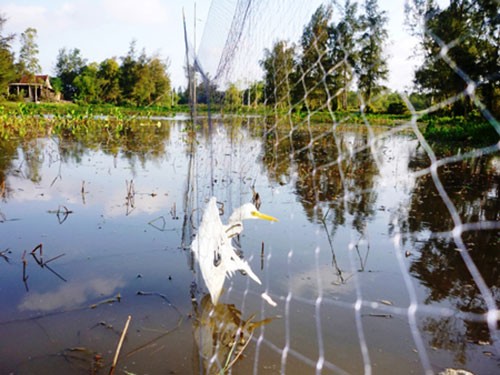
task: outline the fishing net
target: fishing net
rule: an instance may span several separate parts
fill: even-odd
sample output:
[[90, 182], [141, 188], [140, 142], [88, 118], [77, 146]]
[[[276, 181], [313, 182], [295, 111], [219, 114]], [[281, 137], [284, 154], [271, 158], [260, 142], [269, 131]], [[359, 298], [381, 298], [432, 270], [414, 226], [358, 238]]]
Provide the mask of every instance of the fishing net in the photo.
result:
[[[238, 370], [247, 373], [437, 373], [462, 369], [480, 373], [498, 372], [500, 350], [499, 325], [499, 185], [500, 181], [498, 103], [498, 69], [473, 75], [471, 66], [463, 66], [454, 50], [470, 42], [468, 28], [453, 36], [439, 34], [435, 26], [439, 8], [422, 13], [421, 1], [387, 5], [403, 26], [405, 6], [413, 32], [433, 45], [432, 56], [410, 55], [406, 65], [416, 67], [432, 60], [433, 66], [448, 71], [456, 90], [430, 98], [424, 105], [402, 88], [392, 94], [393, 108], [400, 108], [403, 115], [393, 117], [389, 126], [373, 114], [388, 91], [367, 89], [365, 83], [371, 65], [359, 68], [360, 49], [366, 53], [371, 39], [361, 39], [361, 47], [345, 37], [363, 32], [348, 30], [349, 2], [213, 0], [197, 52], [188, 47], [189, 78], [197, 77], [199, 92], [205, 90], [208, 116], [198, 114], [193, 123], [203, 131], [190, 151], [190, 172], [185, 203], [195, 233], [209, 197], [215, 196], [220, 204], [223, 221], [238, 206], [259, 196], [262, 211], [281, 219], [274, 225], [246, 224], [242, 244], [244, 255], [254, 270], [260, 270], [262, 287], [238, 275], [226, 282], [220, 307], [208, 309], [213, 314], [200, 320], [196, 337], [218, 341], [211, 351], [200, 351], [200, 368], [228, 369], [224, 358], [239, 358]], [[475, 112], [486, 126], [477, 128], [485, 141], [479, 145], [466, 138], [444, 145], [431, 137], [429, 126], [438, 127], [439, 115], [464, 105], [464, 112]], [[492, 34], [481, 36], [481, 43], [498, 46], [498, 12], [496, 18], [482, 18]], [[450, 7], [469, 6], [456, 14], [468, 14], [474, 4], [453, 1]], [[243, 338], [236, 349], [225, 341], [226, 336]], [[235, 116], [233, 105], [255, 111]], [[193, 264], [198, 289], [204, 291], [203, 281]], [[484, 2], [485, 8], [499, 11], [496, 2]], [[273, 306], [260, 296], [264, 292], [278, 305]], [[186, 233], [184, 246], [188, 248], [192, 233]], [[238, 95], [231, 99], [230, 87], [236, 86]], [[392, 46], [392, 54], [407, 46]], [[443, 140], [451, 135], [443, 131], [438, 137]], [[359, 3], [356, 15], [363, 13], [363, 4]], [[215, 331], [201, 331], [210, 325]], [[452, 132], [463, 126], [457, 122]], [[223, 120], [231, 126], [218, 126]], [[225, 89], [225, 97], [216, 94]]]

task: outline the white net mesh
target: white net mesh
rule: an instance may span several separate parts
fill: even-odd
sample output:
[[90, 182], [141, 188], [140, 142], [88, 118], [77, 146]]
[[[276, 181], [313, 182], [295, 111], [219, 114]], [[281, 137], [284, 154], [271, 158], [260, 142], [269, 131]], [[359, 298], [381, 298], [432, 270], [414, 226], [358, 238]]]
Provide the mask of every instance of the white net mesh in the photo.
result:
[[[373, 56], [383, 56], [387, 40], [384, 18], [388, 15], [373, 0], [365, 3], [233, 1], [213, 1], [195, 61], [208, 88], [237, 86], [244, 108], [261, 109], [260, 116], [230, 117], [231, 127], [221, 128], [218, 117], [196, 122], [209, 130], [193, 151], [194, 186], [188, 192], [188, 209], [197, 208], [196, 228], [207, 199], [212, 195], [225, 204], [225, 215], [252, 198], [252, 190], [260, 194], [263, 210], [280, 218], [279, 225], [245, 229], [244, 249], [254, 249], [244, 254], [254, 269], [262, 267], [262, 290], [279, 304], [274, 308], [261, 299], [259, 322], [271, 317], [253, 335], [254, 346], [244, 347], [246, 358], [237, 368], [243, 372], [322, 373], [431, 373], [464, 367], [480, 374], [497, 372], [500, 347], [498, 332], [500, 272], [498, 268], [499, 212], [499, 176], [498, 69], [498, 2], [453, 1], [440, 7], [427, 2], [382, 3], [401, 17], [406, 4], [409, 25], [420, 39], [423, 54], [406, 63], [416, 65], [418, 82], [428, 101], [420, 102], [417, 95], [401, 91], [392, 94], [392, 99], [409, 114], [392, 120], [389, 127], [373, 114], [388, 95], [382, 87], [388, 66]], [[479, 146], [466, 137], [448, 147], [434, 141], [428, 130], [438, 117], [458, 112], [465, 118], [474, 111], [485, 127], [475, 129], [483, 140]], [[253, 313], [261, 290], [248, 282], [242, 286], [234, 279], [226, 284], [223, 303], [234, 303], [243, 316]], [[466, 66], [457, 48], [465, 45], [475, 48], [482, 46], [492, 66], [480, 73], [472, 66]], [[463, 22], [461, 33], [450, 37], [442, 24]], [[210, 354], [207, 367], [226, 368], [216, 354]], [[267, 170], [264, 177], [256, 161], [261, 159]], [[230, 107], [233, 103], [227, 90], [224, 103]], [[447, 70], [442, 77], [431, 69]], [[450, 80], [441, 87], [436, 80]], [[203, 281], [198, 277], [198, 285], [203, 291]], [[478, 37], [478, 29], [489, 32]]]

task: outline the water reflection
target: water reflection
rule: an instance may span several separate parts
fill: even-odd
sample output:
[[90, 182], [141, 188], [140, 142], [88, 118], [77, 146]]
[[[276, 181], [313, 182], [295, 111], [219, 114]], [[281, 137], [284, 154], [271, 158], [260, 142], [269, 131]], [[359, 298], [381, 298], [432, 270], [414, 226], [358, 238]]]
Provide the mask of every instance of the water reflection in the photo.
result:
[[59, 310], [68, 310], [73, 308], [80, 307], [84, 304], [97, 297], [106, 296], [110, 296], [117, 290], [125, 285], [124, 281], [119, 278], [117, 279], [96, 276], [85, 280], [73, 280], [67, 283], [62, 284], [60, 287], [53, 291], [43, 292], [33, 292], [24, 296], [18, 306], [19, 311], [34, 311], [47, 312]]
[[[462, 222], [467, 223], [485, 220], [496, 221], [500, 220], [499, 205], [500, 174], [493, 166], [500, 156], [490, 155], [445, 165], [438, 170], [440, 180], [455, 207]], [[436, 231], [445, 231], [453, 229], [454, 223], [438, 192], [430, 175], [424, 175], [417, 180], [412, 198], [412, 211], [409, 218], [410, 230], [415, 231], [429, 230]], [[417, 155], [412, 162], [412, 169], [417, 170], [425, 168], [421, 155]]]
[[[9, 174], [19, 175], [35, 183], [39, 183], [41, 179], [40, 169], [45, 161], [49, 166], [54, 163], [59, 163], [60, 167], [71, 162], [77, 164], [84, 162], [85, 157], [89, 155], [89, 150], [98, 150], [107, 155], [127, 159], [132, 170], [137, 170], [137, 165], [143, 168], [147, 161], [158, 160], [164, 156], [166, 151], [165, 144], [170, 137], [170, 125], [165, 121], [153, 121], [135, 120], [127, 121], [119, 131], [111, 132], [104, 128], [99, 130], [82, 132], [76, 131], [62, 131], [60, 138], [55, 137], [42, 139], [30, 139], [26, 140], [20, 139], [0, 140], [0, 186], [3, 186], [2, 196], [6, 198], [8, 193], [13, 190], [7, 183], [7, 178]], [[53, 181], [62, 178], [60, 168], [59, 173]], [[15, 160], [21, 160], [20, 164]]]
[[206, 294], [202, 299], [198, 307], [197, 301], [193, 303], [193, 309], [195, 313], [195, 320], [193, 323], [193, 335], [202, 363], [203, 370], [195, 371], [207, 374], [215, 374], [224, 373], [231, 369], [235, 363], [239, 360], [250, 342], [255, 329], [271, 322], [271, 319], [266, 319], [259, 321], [254, 321], [254, 314], [245, 320], [243, 320], [241, 311], [237, 309], [234, 304], [221, 304], [213, 305], [209, 294]]
[[[422, 371], [408, 327], [409, 292], [402, 275], [408, 273], [415, 291], [418, 314], [415, 327], [437, 367], [465, 367], [485, 373], [496, 366], [494, 357], [483, 353], [494, 353], [494, 337], [483, 319], [488, 307], [451, 235], [454, 222], [429, 173], [416, 173], [429, 167], [429, 159], [413, 137], [395, 133], [387, 136], [387, 128], [373, 129], [377, 139], [363, 128], [347, 127], [332, 129], [320, 124], [264, 124], [261, 119], [234, 117], [215, 121], [211, 130], [203, 118], [194, 127], [185, 121], [134, 123], [117, 133], [104, 130], [94, 134], [66, 133], [62, 136], [32, 140], [0, 141], [0, 252], [10, 259], [0, 262], [1, 287], [0, 331], [11, 332], [10, 323], [17, 314], [43, 314], [61, 310], [65, 311], [120, 292], [124, 302], [107, 307], [109, 316], [133, 314], [133, 320], [154, 331], [158, 325], [176, 326], [180, 310], [184, 318], [192, 312], [196, 320], [178, 328], [175, 339], [164, 335], [165, 344], [144, 355], [144, 364], [157, 354], [154, 370], [166, 372], [164, 363], [179, 362], [199, 372], [220, 372], [244, 351], [251, 335], [266, 323], [262, 342], [270, 341], [278, 353], [278, 359], [262, 345], [256, 372], [265, 371], [264, 366], [275, 366], [295, 360], [305, 367], [314, 368], [321, 334], [325, 369], [338, 367], [354, 374], [360, 371], [359, 330], [363, 328], [372, 362], [387, 372]], [[207, 296], [198, 304], [191, 302], [190, 285], [195, 281], [202, 296], [206, 290], [188, 249], [208, 197], [215, 196], [224, 203], [227, 212], [251, 200], [253, 191], [258, 191], [264, 211], [280, 218], [279, 227], [245, 226], [245, 255], [278, 306], [270, 313], [261, 309], [260, 289], [246, 283], [246, 278], [233, 277], [222, 305], [214, 307]], [[440, 180], [464, 223], [478, 224], [477, 228], [461, 233], [467, 252], [496, 302], [500, 305], [499, 231], [480, 228], [480, 223], [500, 220], [498, 153], [452, 163], [438, 169]], [[67, 254], [52, 266], [67, 282], [28, 264], [29, 292], [25, 290], [21, 277], [23, 251], [43, 242], [53, 255]], [[77, 344], [76, 332], [99, 323], [101, 311], [85, 310], [79, 327], [72, 327], [66, 319], [44, 322], [53, 332], [68, 329], [65, 345], [40, 354], [39, 359]], [[147, 299], [135, 300], [138, 290], [154, 291], [169, 299], [153, 303]], [[124, 358], [123, 368], [138, 373], [152, 370], [134, 367], [140, 360]], [[141, 346], [140, 328], [128, 334], [132, 348]], [[10, 358], [7, 339], [0, 337], [0, 356]], [[374, 322], [371, 308], [393, 319]], [[247, 311], [261, 311], [260, 317], [242, 317], [243, 305]], [[168, 303], [176, 307], [174, 315], [157, 309]], [[364, 302], [356, 325], [354, 302]], [[0, 372], [17, 370], [12, 359]], [[402, 237], [402, 248], [394, 247], [395, 235]], [[269, 322], [267, 316], [283, 315], [284, 319]], [[30, 335], [36, 335], [29, 323], [23, 325]], [[114, 342], [98, 351], [108, 353]], [[453, 155], [459, 151], [450, 150], [438, 155]], [[402, 249], [403, 260], [398, 262], [396, 254]], [[193, 357], [185, 354], [194, 345]], [[278, 351], [287, 347], [289, 357]]]
[[[304, 129], [296, 130], [288, 136], [276, 129], [268, 134], [265, 145], [266, 152], [263, 160], [271, 179], [279, 183], [283, 181], [290, 181], [294, 183], [296, 194], [300, 196], [300, 201], [309, 219], [320, 223], [327, 215], [334, 228], [346, 224], [346, 214], [354, 216], [353, 224], [357, 231], [362, 233], [367, 220], [374, 214], [374, 206], [377, 196], [374, 186], [374, 179], [378, 173], [378, 169], [368, 144], [369, 140], [367, 132], [355, 132], [351, 131], [318, 133], [317, 129], [312, 135], [310, 129]], [[325, 206], [320, 203], [325, 203], [328, 213], [324, 211]], [[351, 156], [356, 149], [356, 157]]]
[[[364, 271], [370, 247], [369, 240], [365, 254], [359, 254], [359, 241], [367, 240], [366, 233], [370, 221], [375, 219], [378, 196], [377, 179], [381, 179], [382, 163], [391, 161], [384, 157], [384, 147], [379, 148], [381, 158], [377, 161], [370, 146], [368, 134], [351, 132], [318, 134], [308, 129], [281, 132], [277, 126], [266, 137], [266, 155], [264, 159], [270, 178], [279, 183], [290, 181], [294, 184], [296, 193], [309, 219], [323, 224], [332, 253], [332, 265], [338, 283], [343, 284], [345, 280], [345, 273], [337, 260], [334, 239], [340, 226], [349, 225], [360, 234], [359, 240], [352, 243], [359, 256], [360, 264], [358, 271]], [[433, 236], [434, 233], [449, 231], [454, 227], [453, 219], [437, 190], [430, 174], [425, 174], [410, 185], [409, 208], [393, 211], [405, 238], [409, 238], [407, 256], [416, 253], [409, 263], [410, 273], [426, 288], [427, 294], [422, 303], [429, 305], [443, 302], [464, 313], [484, 314], [488, 312], [487, 306], [451, 236]], [[498, 221], [500, 217], [500, 174], [496, 168], [498, 156], [494, 154], [446, 165], [439, 170], [440, 180], [455, 206], [463, 223], [475, 223], [483, 221]], [[453, 352], [456, 362], [465, 364], [470, 343], [490, 345], [492, 341], [485, 319], [481, 322], [448, 317], [426, 317], [422, 324], [423, 330], [430, 334], [429, 346]], [[500, 254], [497, 250], [500, 246], [499, 232], [495, 230], [466, 231], [462, 236], [472, 260], [493, 295], [496, 305], [500, 305]], [[428, 159], [421, 148], [408, 148], [408, 173], [429, 167]], [[388, 232], [392, 233], [395, 227], [388, 225]], [[298, 286], [292, 289], [300, 294]], [[439, 157], [448, 156], [442, 152]]]
[[[486, 229], [463, 232], [462, 237], [467, 249], [458, 248], [451, 235], [434, 236], [433, 233], [450, 231], [455, 226], [452, 218], [429, 175], [424, 175], [417, 180], [411, 199], [411, 204], [407, 219], [409, 238], [418, 255], [411, 264], [410, 271], [428, 291], [424, 304], [444, 303], [451, 305], [457, 311], [465, 313], [484, 314], [489, 312], [484, 299], [472, 276], [461, 251], [466, 251], [492, 294], [497, 306], [500, 306], [500, 252], [500, 231]], [[485, 156], [447, 165], [439, 169], [439, 177], [456, 209], [456, 213], [464, 223], [477, 223], [483, 221], [498, 221], [500, 217], [500, 175], [493, 166], [498, 155]], [[490, 344], [492, 339], [486, 323], [450, 318], [427, 318], [424, 323], [424, 329], [432, 334], [431, 344], [436, 347], [453, 351], [458, 362], [465, 363], [469, 343]], [[411, 163], [415, 170], [426, 166], [420, 154]]]

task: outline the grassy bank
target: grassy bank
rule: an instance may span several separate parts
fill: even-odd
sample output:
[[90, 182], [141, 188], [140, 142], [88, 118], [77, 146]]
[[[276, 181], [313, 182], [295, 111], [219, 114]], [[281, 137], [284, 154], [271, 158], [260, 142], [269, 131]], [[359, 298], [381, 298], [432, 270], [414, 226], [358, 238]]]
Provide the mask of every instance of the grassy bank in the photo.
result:
[[[189, 105], [181, 105], [171, 108], [150, 106], [146, 107], [121, 107], [110, 105], [81, 105], [69, 102], [59, 103], [29, 103], [1, 102], [0, 107], [0, 139], [8, 139], [12, 137], [40, 136], [50, 133], [62, 131], [77, 132], [90, 132], [102, 128], [109, 132], [121, 133], [128, 123], [138, 119], [143, 120], [155, 116], [172, 116], [178, 113], [190, 113]], [[274, 108], [259, 106], [255, 108], [243, 107], [234, 111], [214, 107], [213, 112], [234, 115], [259, 115], [268, 119], [293, 121], [297, 126], [310, 122], [319, 125], [332, 123], [332, 116], [336, 123], [343, 124], [363, 124], [391, 126], [398, 125], [409, 120], [410, 115], [376, 114], [372, 113], [364, 114], [357, 112], [340, 112], [330, 113], [326, 111], [308, 112], [289, 112], [277, 113]], [[498, 141], [499, 136], [492, 124], [478, 116], [471, 118], [458, 117], [434, 116], [420, 119], [425, 127], [424, 136], [431, 141], [444, 142], [459, 142], [473, 145], [490, 144]], [[199, 105], [197, 109], [198, 114], [205, 114], [208, 108], [204, 105]]]
[[[429, 118], [424, 133], [426, 139], [439, 142], [453, 142], [478, 145], [488, 145], [499, 141], [499, 134], [495, 129], [494, 125], [479, 117], [471, 118], [465, 118], [461, 116], [457, 117], [435, 117]], [[496, 127], [500, 126], [497, 122]]]
[[177, 112], [181, 112], [190, 109], [180, 107], [175, 110], [160, 108], [136, 108], [118, 107], [106, 105], [98, 106], [84, 106], [71, 103], [44, 103], [40, 104], [28, 103], [12, 103], [6, 102], [0, 104], [0, 139], [7, 140], [14, 138], [30, 138], [63, 133], [68, 134], [79, 135], [104, 132], [110, 136], [116, 137], [131, 131], [137, 131], [138, 127], [144, 125], [151, 116], [170, 116]]
[[124, 116], [167, 116], [181, 112], [189, 112], [189, 105], [181, 105], [170, 108], [157, 106], [139, 107], [116, 106], [107, 104], [95, 105], [82, 105], [69, 102], [47, 103], [31, 103], [7, 102], [0, 103], [0, 109], [1, 113], [7, 113], [21, 115], [42, 115], [46, 114], [55, 115], [64, 115], [81, 114], [99, 116], [99, 115]]

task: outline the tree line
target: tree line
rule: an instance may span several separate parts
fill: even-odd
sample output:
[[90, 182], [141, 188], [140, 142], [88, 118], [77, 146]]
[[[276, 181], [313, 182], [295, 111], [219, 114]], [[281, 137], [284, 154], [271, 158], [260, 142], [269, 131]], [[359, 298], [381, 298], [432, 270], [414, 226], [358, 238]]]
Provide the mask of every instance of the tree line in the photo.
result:
[[[365, 111], [380, 111], [379, 98], [384, 98], [383, 110], [390, 113], [402, 113], [407, 109], [398, 93], [390, 93], [384, 85], [389, 73], [384, 48], [388, 38], [386, 12], [379, 9], [377, 0], [366, 0], [361, 4], [356, 1], [346, 0], [342, 6], [320, 5], [306, 24], [299, 41], [278, 40], [269, 49], [265, 49], [260, 64], [263, 71], [263, 79], [241, 90], [233, 83], [224, 89], [219, 88], [212, 82], [197, 85], [197, 103], [221, 103], [233, 110], [244, 106], [268, 105], [279, 110], [346, 110], [360, 107]], [[418, 110], [440, 103], [439, 112], [456, 115], [468, 115], [477, 109], [490, 111], [496, 117], [500, 112], [500, 25], [498, 0], [450, 0], [448, 7], [440, 8], [434, 0], [409, 0], [405, 5], [406, 24], [411, 33], [418, 38], [422, 61], [415, 71], [412, 92], [408, 94], [412, 105]], [[109, 58], [99, 63], [88, 63], [79, 50], [62, 48], [57, 56], [53, 84], [67, 100], [88, 103], [105, 103], [143, 106], [153, 103], [166, 106], [178, 103], [187, 103], [190, 96], [190, 88], [172, 90], [167, 61], [136, 50], [136, 44], [133, 40], [126, 55], [119, 58]], [[10, 48], [14, 35], [3, 35], [2, 31], [6, 18], [0, 15], [0, 93], [7, 93], [7, 85], [24, 75], [39, 74], [40, 68], [37, 57], [36, 29], [30, 28], [20, 35], [21, 47], [17, 60]]]
[[[496, 115], [500, 114], [500, 5], [498, 0], [450, 0], [450, 4], [442, 10], [433, 0], [414, 0], [406, 6], [407, 23], [413, 34], [419, 38], [424, 60], [421, 66], [416, 69], [414, 80], [416, 90], [426, 94], [436, 103], [452, 98], [458, 98], [447, 105], [446, 110], [454, 114], [466, 115], [475, 107], [486, 109]], [[419, 27], [423, 22], [425, 27]]]
[[[51, 83], [55, 90], [61, 93], [65, 100], [89, 104], [103, 104], [143, 106], [152, 104], [170, 107], [174, 101], [170, 77], [168, 70], [169, 65], [168, 60], [163, 60], [157, 55], [148, 56], [143, 49], [139, 54], [136, 49], [136, 42], [132, 41], [126, 55], [119, 58], [108, 58], [99, 63], [93, 62], [89, 63], [82, 55], [78, 48], [69, 49], [61, 48], [58, 53], [55, 65], [55, 76], [51, 78]], [[16, 35], [3, 35], [2, 31], [6, 20], [6, 16], [0, 15], [0, 95], [6, 96], [8, 92], [8, 83], [17, 82], [24, 76], [33, 81], [36, 75], [41, 73], [41, 68], [38, 60], [37, 29], [29, 27], [20, 36], [20, 47], [18, 59], [10, 47]]]
[[163, 60], [158, 56], [147, 56], [144, 50], [139, 55], [136, 51], [136, 42], [132, 41], [126, 55], [119, 59], [109, 58], [99, 63], [87, 63], [78, 49], [60, 49], [56, 60], [55, 69], [56, 75], [55, 84], [59, 86], [61, 91], [66, 99], [93, 104], [107, 103], [117, 105], [145, 106], [152, 104], [170, 107], [172, 103], [171, 81], [167, 71], [168, 62]]
[[[197, 103], [206, 103], [209, 96], [213, 102], [219, 101], [231, 109], [245, 105], [256, 106], [260, 104], [273, 107], [279, 111], [293, 109], [297, 111], [312, 110], [347, 110], [360, 107], [360, 101], [365, 111], [375, 110], [399, 114], [404, 112], [406, 108], [398, 94], [389, 92], [383, 83], [388, 78], [388, 68], [384, 53], [384, 46], [388, 37], [386, 26], [388, 19], [385, 11], [381, 11], [376, 0], [366, 0], [360, 15], [358, 2], [347, 0], [341, 10], [342, 16], [338, 23], [332, 23], [334, 9], [331, 4], [319, 6], [303, 29], [302, 35], [298, 43], [278, 39], [270, 49], [265, 49], [260, 64], [263, 71], [263, 80], [251, 84], [239, 93], [235, 84], [231, 83], [224, 92], [220, 92], [212, 83], [198, 85]], [[417, 94], [413, 94], [417, 107], [422, 108], [428, 105], [427, 100]], [[385, 90], [386, 94], [381, 99], [373, 97]]]
[[[346, 0], [337, 23], [332, 22], [333, 9], [331, 5], [323, 5], [318, 8], [306, 26], [298, 45], [284, 40], [277, 41], [271, 49], [266, 49], [261, 64], [264, 71], [264, 90], [266, 102], [278, 108], [347, 109], [351, 90], [356, 90], [359, 105], [369, 112], [374, 95], [384, 90], [383, 81], [387, 79], [388, 71], [383, 50], [388, 35], [386, 29], [387, 17], [385, 12], [378, 10], [377, 0], [366, 0], [360, 15], [357, 3]], [[499, 114], [500, 84], [500, 22], [498, 1], [492, 0], [451, 0], [449, 6], [442, 9], [432, 0], [415, 0], [407, 3], [405, 10], [407, 27], [418, 38], [424, 62], [416, 69], [413, 82], [414, 88], [410, 98], [416, 108], [445, 102], [440, 111], [456, 115], [467, 115], [475, 108], [486, 108], [494, 114]], [[398, 113], [405, 109], [401, 99], [394, 98], [387, 108], [387, 112]]]
[[322, 5], [315, 11], [310, 20], [304, 27], [300, 41], [296, 44], [283, 40], [277, 41], [271, 49], [266, 49], [261, 64], [264, 71], [264, 93], [267, 102], [279, 108], [287, 108], [291, 106], [301, 109], [305, 107], [309, 109], [347, 110], [349, 92], [354, 89], [354, 83], [363, 103], [370, 103], [372, 97], [384, 88], [382, 82], [388, 78], [387, 63], [383, 54], [383, 47], [388, 35], [386, 24], [388, 19], [385, 12], [380, 10], [376, 0], [368, 0], [364, 2], [363, 14], [358, 14], [358, 3], [347, 0], [343, 6], [341, 19], [336, 23], [332, 22], [334, 8], [330, 5]]

